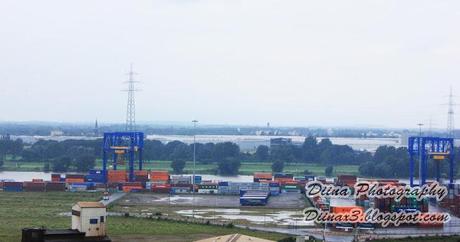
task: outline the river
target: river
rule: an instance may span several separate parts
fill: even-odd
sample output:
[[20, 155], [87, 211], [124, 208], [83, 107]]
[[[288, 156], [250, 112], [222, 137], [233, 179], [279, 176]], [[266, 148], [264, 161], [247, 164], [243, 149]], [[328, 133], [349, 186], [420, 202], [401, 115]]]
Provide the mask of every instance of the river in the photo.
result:
[[[206, 143], [233, 142], [239, 145], [241, 150], [244, 152], [249, 151], [253, 151], [260, 145], [270, 145], [270, 139], [283, 137], [284, 138], [290, 138], [294, 144], [301, 144], [305, 140], [305, 136], [270, 136], [248, 135], [196, 135], [196, 141], [200, 143]], [[347, 137], [330, 137], [330, 139], [333, 144], [344, 145], [348, 145], [356, 150], [366, 150], [372, 152], [376, 150], [379, 146], [386, 145], [398, 147], [402, 145], [400, 138], [369, 138]], [[72, 139], [90, 140], [100, 138], [102, 137], [78, 136], [28, 136], [23, 135], [19, 136], [12, 136], [13, 139], [19, 138], [28, 143], [33, 143], [41, 139], [60, 141]], [[147, 135], [145, 139], [152, 140], [158, 140], [165, 143], [177, 140], [189, 144], [193, 143], [193, 136], [181, 135]], [[318, 137], [318, 141], [322, 139], [324, 137]]]

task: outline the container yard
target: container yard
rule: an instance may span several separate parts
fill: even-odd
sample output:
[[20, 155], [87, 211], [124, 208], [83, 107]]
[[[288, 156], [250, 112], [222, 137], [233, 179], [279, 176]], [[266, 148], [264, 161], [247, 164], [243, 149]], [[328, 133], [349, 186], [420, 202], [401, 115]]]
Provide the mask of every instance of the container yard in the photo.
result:
[[[338, 198], [325, 196], [311, 197], [305, 196], [306, 184], [311, 181], [348, 188], [354, 191], [354, 185], [358, 182], [366, 181], [389, 187], [404, 186], [408, 183], [395, 179], [366, 179], [351, 175], [339, 175], [335, 177], [295, 176], [290, 173], [255, 172], [249, 181], [243, 182], [225, 178], [215, 179], [205, 179], [200, 175], [172, 175], [166, 170], [143, 170], [141, 157], [136, 168], [133, 158], [129, 160], [130, 165], [122, 170], [117, 170], [116, 165], [123, 161], [120, 154], [127, 153], [135, 154], [141, 150], [137, 145], [142, 145], [141, 140], [135, 140], [137, 134], [123, 133], [110, 133], [104, 137], [111, 146], [107, 146], [105, 157], [110, 156], [113, 160], [106, 160], [102, 169], [93, 169], [84, 174], [65, 174], [53, 173], [50, 180], [36, 179], [20, 182], [9, 180], [0, 180], [0, 191], [7, 193], [34, 192], [54, 192], [58, 191], [74, 193], [81, 192], [108, 194], [113, 193], [128, 194], [114, 203], [114, 210], [123, 214], [135, 214], [135, 216], [163, 216], [175, 220], [190, 219], [197, 221], [211, 220], [215, 223], [233, 223], [246, 226], [272, 226], [289, 233], [294, 229], [314, 230], [323, 227], [331, 232], [344, 233], [359, 230], [365, 232], [381, 233], [390, 227], [397, 229], [429, 229], [443, 231], [445, 224], [437, 223], [404, 224], [385, 227], [380, 224], [335, 222], [324, 224], [304, 220], [303, 209], [312, 207], [337, 214], [345, 213], [356, 210], [365, 211], [378, 208], [380, 212], [395, 213], [403, 211], [407, 213], [419, 212], [423, 214], [429, 213], [431, 209], [448, 211], [454, 216], [459, 216], [459, 186], [455, 184], [447, 184], [450, 194], [440, 202], [426, 198], [419, 201], [415, 197], [404, 197], [398, 201], [393, 198], [377, 198], [362, 196], [355, 198], [350, 197]], [[131, 137], [129, 144], [123, 144], [118, 140], [109, 140], [115, 137], [125, 137]], [[424, 180], [425, 184], [430, 184], [434, 181]], [[108, 169], [108, 163], [112, 163], [112, 169]]]

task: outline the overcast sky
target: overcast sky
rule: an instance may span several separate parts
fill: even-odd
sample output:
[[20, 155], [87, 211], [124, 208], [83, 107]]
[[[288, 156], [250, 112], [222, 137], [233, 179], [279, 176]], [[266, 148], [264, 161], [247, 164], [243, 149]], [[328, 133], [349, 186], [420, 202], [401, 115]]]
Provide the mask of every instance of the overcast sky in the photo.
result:
[[428, 123], [431, 116], [435, 128], [446, 128], [447, 97], [450, 85], [460, 95], [460, 1], [421, 0], [407, 1], [396, 0], [372, 1], [318, 1], [220, 0], [200, 1], [189, 0], [139, 1], [90, 0], [68, 1], [31, 0], [27, 1], [1, 0], [0, 8], [0, 121], [33, 121], [93, 122], [96, 118], [103, 122], [124, 122], [126, 110], [125, 75], [133, 61], [141, 92], [136, 93], [137, 121], [169, 121], [186, 122], [195, 119], [211, 124], [238, 124], [265, 125], [268, 121], [274, 126], [332, 126], [415, 127], [418, 122]]

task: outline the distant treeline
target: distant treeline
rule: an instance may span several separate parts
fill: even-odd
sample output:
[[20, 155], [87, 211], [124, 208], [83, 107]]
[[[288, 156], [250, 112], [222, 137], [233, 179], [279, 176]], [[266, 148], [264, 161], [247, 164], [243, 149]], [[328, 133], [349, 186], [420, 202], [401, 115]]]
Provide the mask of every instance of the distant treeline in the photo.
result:
[[[322, 164], [329, 167], [329, 173], [334, 165], [359, 165], [359, 171], [361, 175], [375, 177], [408, 177], [409, 163], [407, 148], [396, 148], [388, 146], [380, 146], [375, 153], [353, 150], [349, 145], [334, 145], [329, 139], [325, 138], [318, 142], [314, 136], [308, 136], [302, 145], [287, 144], [270, 147], [263, 145], [258, 146], [255, 153], [241, 152], [238, 145], [231, 142], [196, 144], [196, 162], [208, 164], [217, 163], [217, 172], [223, 174], [237, 174], [242, 161], [265, 162], [270, 162], [274, 163], [272, 167], [274, 171], [282, 171], [285, 163], [309, 163]], [[45, 169], [60, 171], [73, 170], [84, 171], [93, 168], [96, 158], [102, 157], [101, 146], [102, 140], [71, 140], [59, 141], [41, 140], [27, 147], [21, 140], [0, 139], [0, 167], [7, 154], [13, 159], [19, 159], [25, 162], [42, 162], [49, 165]], [[193, 144], [188, 144], [178, 141], [163, 143], [157, 140], [144, 140], [144, 160], [169, 160], [174, 161], [173, 169], [178, 172], [183, 169], [185, 162], [193, 159]], [[445, 161], [442, 166], [443, 173], [447, 173], [447, 166]], [[459, 149], [457, 148], [456, 160], [459, 161]], [[429, 170], [434, 173], [434, 168]], [[435, 165], [430, 163], [430, 167]]]

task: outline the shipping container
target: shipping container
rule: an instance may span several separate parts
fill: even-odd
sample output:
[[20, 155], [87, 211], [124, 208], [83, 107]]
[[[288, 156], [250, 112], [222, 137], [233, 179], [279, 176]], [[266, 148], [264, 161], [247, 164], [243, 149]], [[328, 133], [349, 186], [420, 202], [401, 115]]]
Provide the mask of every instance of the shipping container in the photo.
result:
[[273, 177], [272, 173], [260, 172], [255, 172], [253, 176], [253, 181], [256, 182], [266, 181], [270, 181], [274, 178]]
[[3, 187], [3, 191], [8, 192], [19, 192], [23, 191], [23, 183], [21, 182], [4, 182]]
[[127, 172], [124, 170], [109, 170], [107, 174], [107, 179], [109, 183], [118, 183], [127, 181]]
[[68, 178], [73, 179], [84, 179], [84, 176], [86, 175], [80, 174], [66, 174], [65, 178], [68, 179]]
[[46, 182], [45, 185], [45, 189], [47, 192], [50, 191], [65, 191], [66, 189], [66, 184], [62, 182]]
[[171, 193], [175, 194], [190, 193], [191, 191], [191, 186], [186, 187], [184, 186], [180, 187], [176, 187], [172, 186], [171, 189]]
[[23, 185], [23, 190], [27, 192], [44, 192], [45, 190], [45, 183], [43, 182], [24, 182]]
[[168, 184], [161, 184], [163, 185], [157, 184], [152, 184], [152, 189], [151, 187], [152, 192], [159, 193], [170, 193], [171, 186]]
[[197, 185], [198, 187], [198, 193], [207, 194], [217, 194], [219, 192], [218, 188], [218, 184], [214, 183], [207, 183], [205, 184], [201, 184]]
[[61, 180], [61, 174], [51, 174], [51, 181], [56, 182], [60, 182]]
[[150, 174], [150, 180], [153, 181], [169, 181], [169, 172], [167, 171], [151, 171]]

